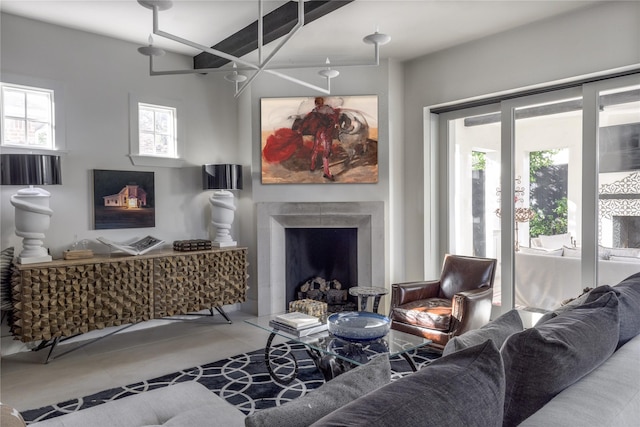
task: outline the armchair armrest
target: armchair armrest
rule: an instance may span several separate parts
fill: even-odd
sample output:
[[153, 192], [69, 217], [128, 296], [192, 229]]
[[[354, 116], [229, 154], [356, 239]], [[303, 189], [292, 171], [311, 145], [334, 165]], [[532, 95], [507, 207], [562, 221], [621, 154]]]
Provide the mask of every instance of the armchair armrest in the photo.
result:
[[460, 292], [453, 296], [452, 305], [452, 320], [454, 323], [451, 328], [452, 336], [458, 336], [469, 330], [477, 329], [489, 322], [490, 318], [491, 308], [493, 293], [493, 288], [487, 287], [472, 290]]
[[438, 297], [440, 289], [440, 280], [423, 281], [409, 282], [392, 285], [392, 289], [391, 308], [414, 301], [429, 298], [433, 298]]

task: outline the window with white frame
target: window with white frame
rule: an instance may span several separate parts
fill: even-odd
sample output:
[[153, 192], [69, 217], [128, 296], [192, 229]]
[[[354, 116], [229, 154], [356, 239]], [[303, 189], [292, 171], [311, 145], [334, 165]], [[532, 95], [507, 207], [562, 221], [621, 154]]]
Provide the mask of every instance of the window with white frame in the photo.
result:
[[138, 128], [139, 132], [138, 139], [138, 155], [177, 158], [177, 137], [176, 109], [171, 107], [142, 103], [138, 103]]
[[26, 86], [2, 83], [1, 87], [2, 125], [1, 142], [2, 146], [9, 147], [44, 149], [55, 150], [54, 92], [51, 90]]
[[161, 167], [183, 167], [185, 162], [183, 157], [186, 152], [186, 126], [177, 122], [184, 123], [185, 117], [183, 104], [180, 100], [130, 93], [129, 98], [130, 127], [130, 146], [129, 157], [133, 165], [138, 166]]

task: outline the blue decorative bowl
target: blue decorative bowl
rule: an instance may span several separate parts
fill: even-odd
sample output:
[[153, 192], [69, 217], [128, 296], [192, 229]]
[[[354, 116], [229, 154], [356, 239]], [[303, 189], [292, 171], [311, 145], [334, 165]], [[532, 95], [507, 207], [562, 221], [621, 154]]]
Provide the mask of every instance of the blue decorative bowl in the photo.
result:
[[390, 326], [390, 319], [386, 316], [375, 313], [367, 312], [342, 312], [332, 314], [327, 318], [328, 329], [330, 333], [339, 338], [349, 341], [370, 341], [379, 339], [385, 336], [389, 332]]

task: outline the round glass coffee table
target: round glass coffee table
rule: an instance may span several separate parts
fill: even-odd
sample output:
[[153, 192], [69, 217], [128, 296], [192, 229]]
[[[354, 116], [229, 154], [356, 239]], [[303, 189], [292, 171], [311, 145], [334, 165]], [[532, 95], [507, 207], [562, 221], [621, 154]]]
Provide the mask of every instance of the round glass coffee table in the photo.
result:
[[380, 287], [373, 287], [357, 286], [349, 288], [349, 294], [358, 297], [358, 304], [360, 308], [360, 311], [367, 311], [368, 303], [370, 297], [373, 297], [373, 301], [372, 312], [377, 313], [381, 297], [389, 292], [386, 288]]

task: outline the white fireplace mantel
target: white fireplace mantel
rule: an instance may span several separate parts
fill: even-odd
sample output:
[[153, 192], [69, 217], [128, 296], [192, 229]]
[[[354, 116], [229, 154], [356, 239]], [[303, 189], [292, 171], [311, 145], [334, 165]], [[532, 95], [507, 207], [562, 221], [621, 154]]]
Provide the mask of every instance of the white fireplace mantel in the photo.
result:
[[285, 229], [290, 228], [357, 228], [358, 276], [358, 284], [362, 286], [385, 286], [384, 227], [384, 202], [270, 202], [257, 204], [257, 244], [258, 250], [257, 299], [259, 316], [277, 313], [286, 311], [286, 290]]

